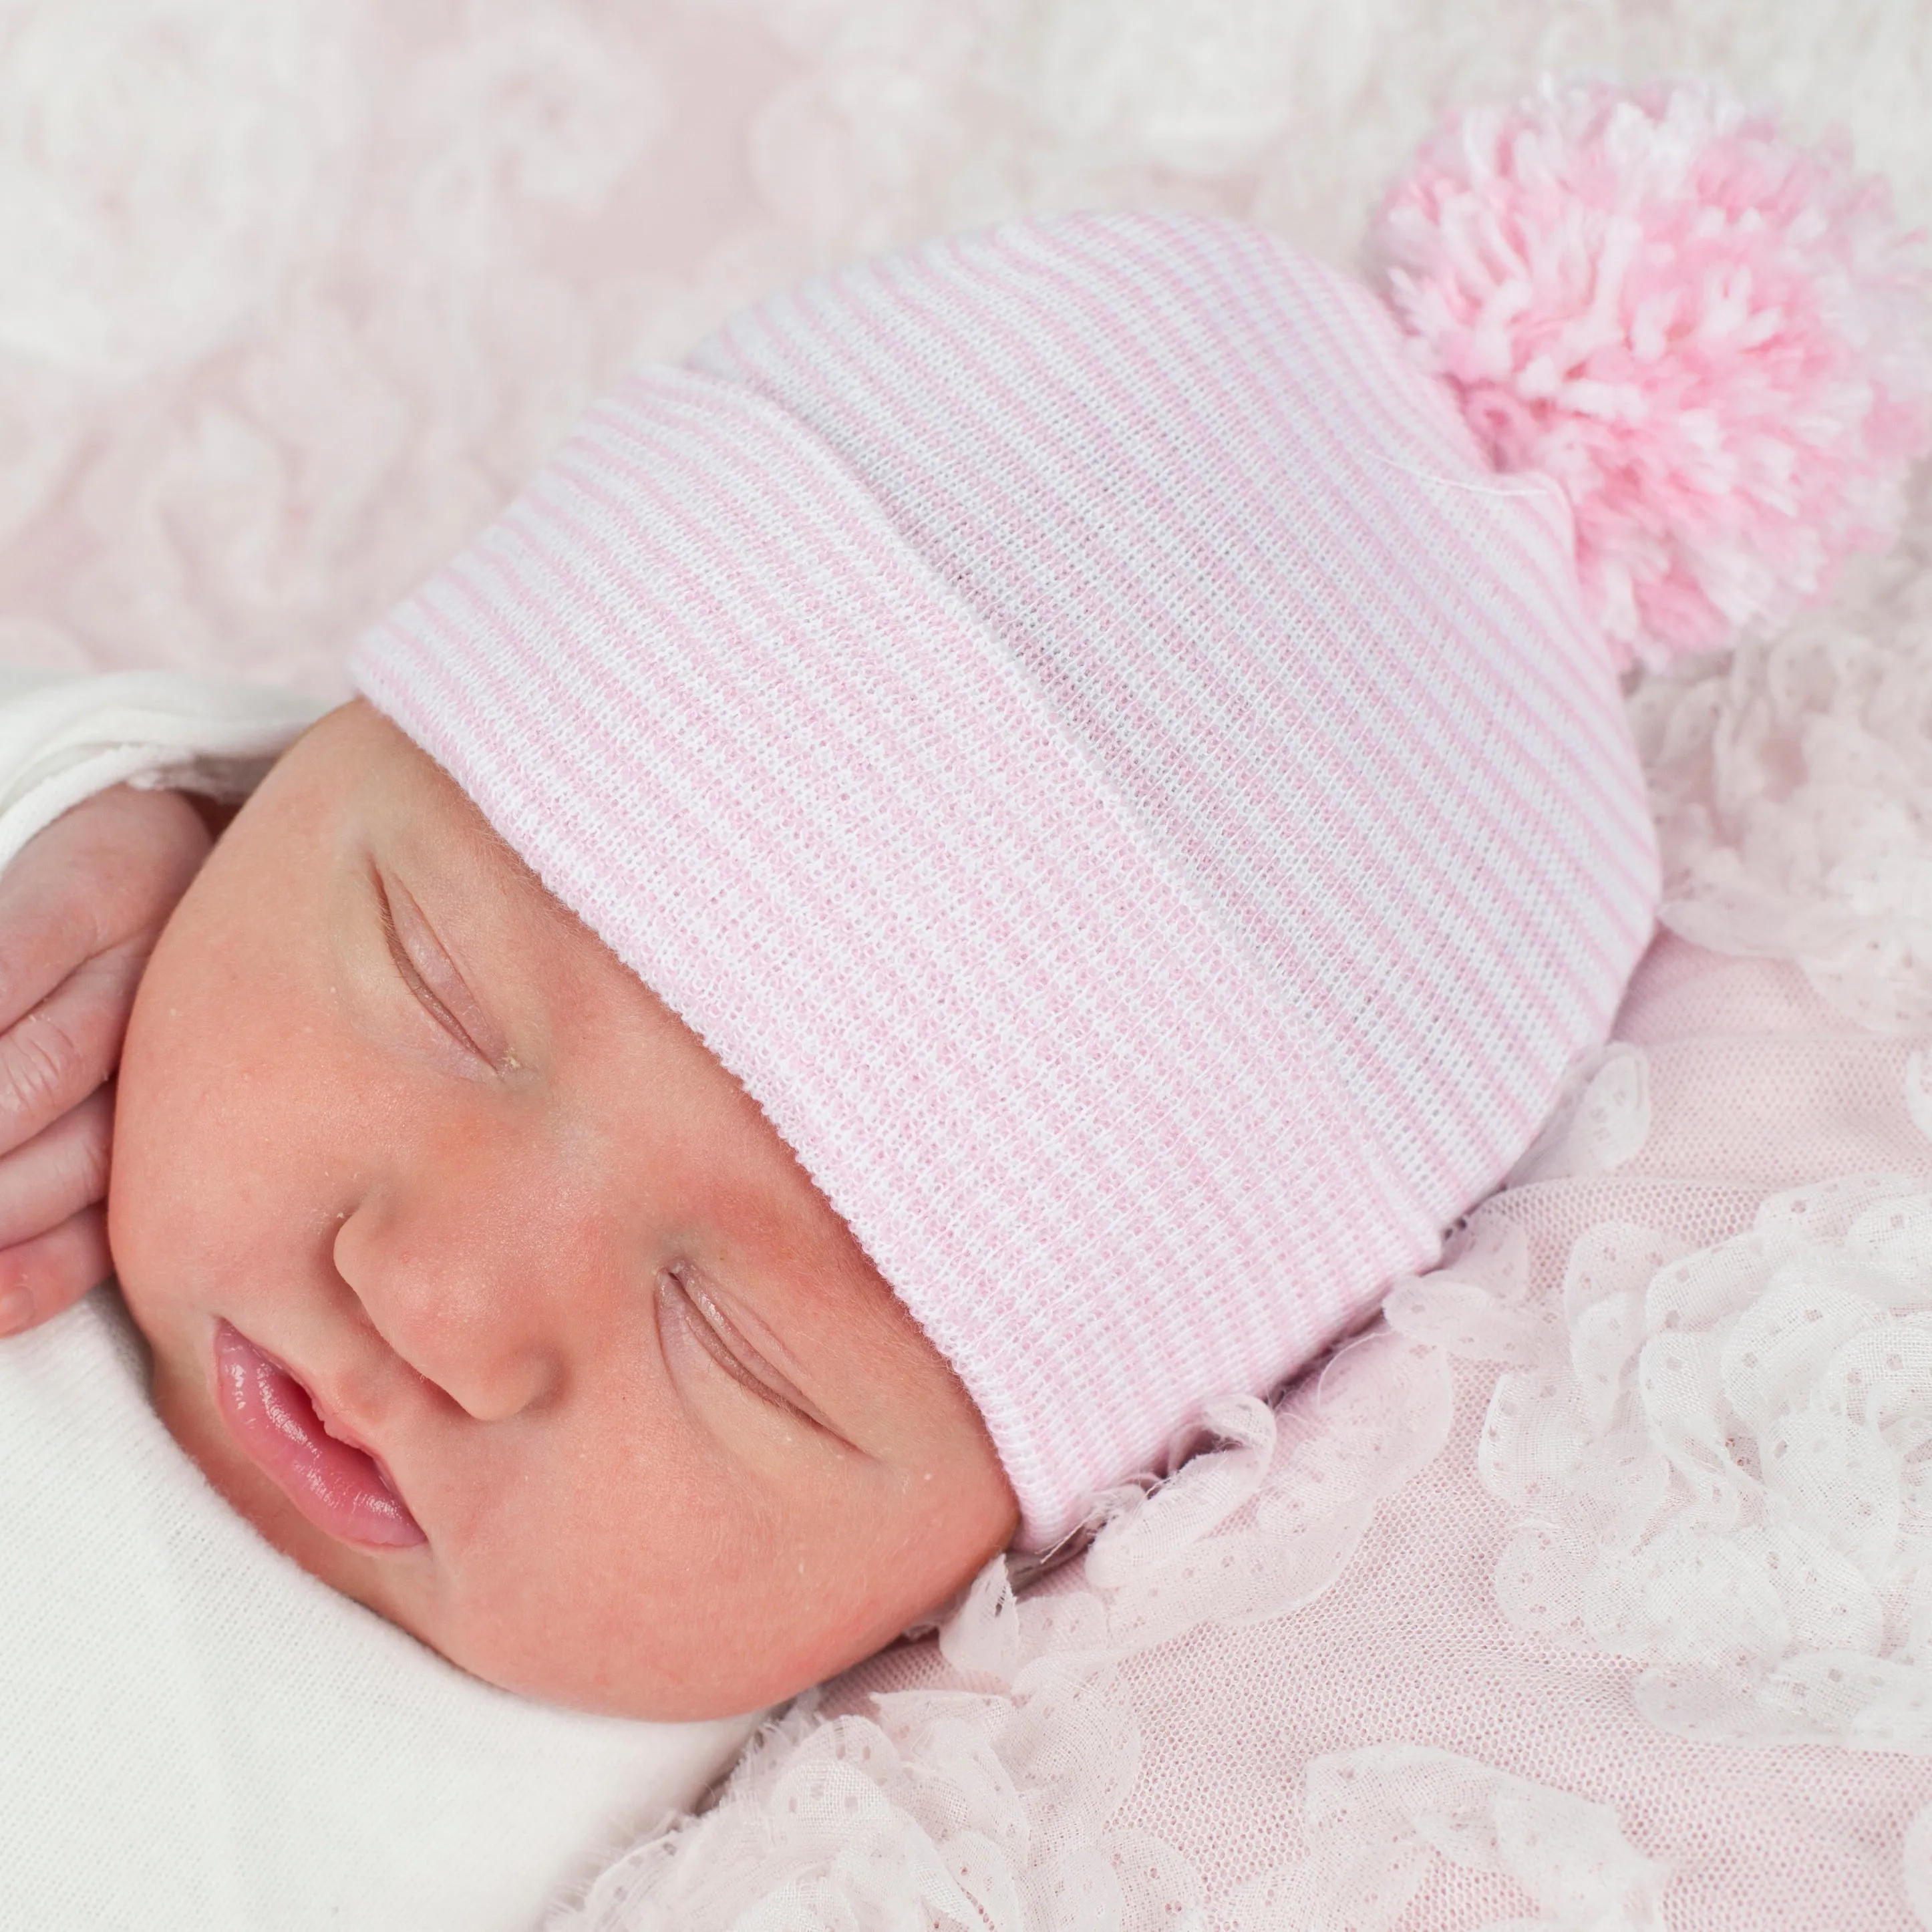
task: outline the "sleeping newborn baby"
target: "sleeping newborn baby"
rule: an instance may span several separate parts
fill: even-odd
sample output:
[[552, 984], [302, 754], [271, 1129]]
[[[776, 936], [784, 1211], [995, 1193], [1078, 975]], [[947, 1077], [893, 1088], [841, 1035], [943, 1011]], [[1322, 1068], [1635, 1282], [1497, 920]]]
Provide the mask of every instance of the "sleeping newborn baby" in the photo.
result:
[[[1681, 571], [1654, 600], [1630, 568], [1580, 589], [1572, 514], [1555, 485], [1496, 486], [1494, 396], [1429, 371], [1376, 298], [1254, 230], [1188, 218], [1085, 216], [1009, 228], [844, 271], [746, 314], [680, 368], [644, 370], [599, 406], [506, 515], [358, 646], [356, 700], [306, 730], [233, 694], [199, 740], [193, 688], [130, 694], [88, 742], [99, 780], [242, 790], [233, 758], [284, 749], [214, 844], [177, 792], [104, 790], [28, 848], [7, 915], [17, 934], [52, 929], [112, 886], [133, 908], [71, 982], [95, 986], [84, 1052], [47, 1089], [1, 1225], [16, 1327], [46, 1318], [111, 1265], [151, 1356], [154, 1408], [222, 1498], [296, 1564], [490, 1684], [588, 1712], [692, 1720], [754, 1711], [838, 1670], [937, 1612], [1003, 1546], [1049, 1556], [1130, 1482], [1184, 1454], [1206, 1400], [1274, 1388], [1372, 1309], [1525, 1150], [1575, 1057], [1600, 1042], [1652, 922], [1655, 853], [1616, 673], [1659, 625], [1702, 644], [1717, 609]], [[104, 1225], [98, 1209], [117, 1016], [137, 979], [117, 1081]]]
[[964, 1582], [1015, 1528], [1013, 1496], [970, 1398], [746, 1092], [638, 978], [542, 886], [446, 775], [384, 715], [361, 702], [335, 712], [294, 743], [214, 850], [148, 962], [122, 1057], [108, 1237], [126, 1303], [152, 1348], [157, 1409], [224, 1496], [297, 1562], [494, 1684], [567, 1704], [656, 1717], [715, 1716], [756, 1708], [875, 1648]]

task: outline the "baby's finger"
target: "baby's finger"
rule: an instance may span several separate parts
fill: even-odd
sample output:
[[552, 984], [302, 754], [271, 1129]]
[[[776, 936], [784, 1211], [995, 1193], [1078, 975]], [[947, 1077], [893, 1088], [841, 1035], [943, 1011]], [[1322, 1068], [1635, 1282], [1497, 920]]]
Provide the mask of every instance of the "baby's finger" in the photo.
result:
[[0, 1034], [0, 1156], [20, 1148], [68, 1113], [106, 1080], [116, 1064], [148, 946], [144, 941], [131, 941], [84, 962], [52, 994]]
[[99, 1088], [28, 1143], [0, 1159], [0, 1250], [9, 1248], [55, 1228], [76, 1213], [106, 1197], [113, 1115], [112, 1089]]
[[105, 1210], [98, 1204], [82, 1210], [60, 1225], [32, 1240], [0, 1251], [0, 1336], [16, 1334], [61, 1312], [113, 1272], [106, 1238]]
[[90, 893], [76, 891], [64, 868], [55, 870], [31, 862], [37, 855], [32, 846], [0, 874], [0, 1028], [10, 1028], [38, 1004], [101, 945], [100, 924]]
[[80, 802], [35, 835], [0, 874], [0, 1030], [10, 1028], [44, 998], [84, 961], [140, 934], [157, 932], [197, 870], [211, 843], [209, 828], [198, 810], [181, 794], [112, 788]]

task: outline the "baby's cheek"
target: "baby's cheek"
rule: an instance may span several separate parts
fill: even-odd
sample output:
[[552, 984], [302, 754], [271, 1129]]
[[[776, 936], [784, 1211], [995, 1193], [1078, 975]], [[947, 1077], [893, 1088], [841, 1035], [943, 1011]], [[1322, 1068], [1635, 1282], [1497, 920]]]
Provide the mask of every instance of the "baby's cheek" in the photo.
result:
[[155, 1324], [194, 1272], [194, 1250], [218, 1208], [221, 1190], [212, 1184], [196, 1123], [206, 1112], [205, 1073], [177, 1037], [182, 1030], [176, 1014], [149, 1021], [154, 1007], [137, 1006], [119, 1072], [108, 1203], [110, 1244], [124, 1293], [136, 1321], [158, 1347]]
[[118, 1085], [108, 1204], [110, 1242], [121, 1283], [136, 1320], [158, 1345], [154, 1325], [202, 1302], [214, 1282], [232, 1270], [225, 1258], [238, 1239], [250, 1204], [262, 1191], [250, 1170], [251, 1151], [260, 1142], [246, 1128], [231, 1097], [213, 1090], [214, 1055], [200, 1056], [180, 1037], [131, 1036]]
[[799, 1591], [785, 1584], [786, 1510], [756, 1481], [667, 1428], [645, 1443], [576, 1442], [518, 1467], [514, 1456], [485, 1450], [472, 1531], [437, 1548], [437, 1596], [418, 1633], [463, 1667], [506, 1688], [545, 1700], [652, 1719], [676, 1720], [737, 1714], [773, 1700], [796, 1671]]
[[242, 1322], [253, 1298], [288, 1290], [314, 1268], [314, 1220], [290, 1191], [309, 1150], [286, 1123], [290, 1114], [317, 1115], [323, 1085], [312, 1062], [315, 1030], [296, 990], [304, 982], [296, 960], [310, 923], [292, 860], [272, 917], [223, 842], [176, 908], [151, 958], [136, 995], [118, 1072], [107, 1214], [110, 1244], [129, 1310], [182, 1388], [206, 1388], [213, 1322], [218, 1313]]

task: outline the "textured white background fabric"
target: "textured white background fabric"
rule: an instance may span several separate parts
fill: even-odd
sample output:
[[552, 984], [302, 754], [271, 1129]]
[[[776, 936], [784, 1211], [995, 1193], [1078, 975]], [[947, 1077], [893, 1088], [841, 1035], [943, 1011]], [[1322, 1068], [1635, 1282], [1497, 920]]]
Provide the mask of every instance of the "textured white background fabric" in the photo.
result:
[[[0, 657], [107, 668], [155, 664], [293, 678], [338, 690], [344, 640], [471, 535], [639, 350], [674, 352], [748, 297], [872, 248], [1032, 208], [1094, 203], [1198, 206], [1251, 215], [1345, 264], [1388, 178], [1437, 113], [1525, 85], [1538, 69], [1583, 68], [1633, 76], [1714, 67], [1786, 104], [1801, 131], [1846, 122], [1910, 219], [1932, 214], [1932, 16], [1920, 0], [16, 0], [0, 12]], [[1514, 1628], [1495, 1605], [1492, 1564], [1519, 1509], [1474, 1474], [1477, 1396], [1496, 1370], [1459, 1362], [1452, 1409], [1438, 1378], [1376, 1383], [1341, 1447], [1370, 1473], [1255, 1585], [1263, 1604], [1334, 1575], [1359, 1546], [1377, 1636], [1344, 1718], [1318, 1693], [1329, 1660], [1368, 1646], [1343, 1625], [1298, 1681], [1297, 1729], [1202, 1720], [1204, 1701], [1282, 1648], [1276, 1624], [1216, 1638], [1200, 1676], [1141, 1665], [1138, 1708], [1124, 1726], [1112, 1692], [1040, 1699], [1004, 1752], [986, 1749], [973, 1722], [947, 1735], [946, 1778], [911, 1752], [884, 1782], [800, 1771], [751, 1843], [716, 1864], [688, 1868], [741, 1904], [770, 1886], [776, 1849], [862, 1898], [954, 1834], [976, 1834], [1051, 1876], [1000, 1927], [1078, 1923], [1264, 1926], [1279, 1882], [1343, 1891], [1352, 1846], [1423, 1886], [1399, 1932], [1540, 1913], [1540, 1923], [1885, 1926], [1932, 1924], [1932, 1831], [1919, 1760], [1841, 1746], [1689, 1747], [1630, 1710], [1635, 1670], [1593, 1650], [1553, 1648], [1508, 1696], [1490, 1666]], [[1924, 650], [1894, 670], [1930, 610], [1923, 501], [1903, 562], [1855, 577], [1834, 611], [1726, 697], [1720, 677], [1650, 715], [1653, 769], [1672, 812], [1680, 909], [1705, 936], [1786, 949], [1851, 1004], [1792, 1005], [1787, 1017], [1828, 1034], [1848, 1011], [1923, 1025], [1914, 956], [1861, 971], [1859, 946], [1901, 944], [1889, 908], [1912, 886], [1931, 687]], [[1664, 1876], [1698, 1826], [1682, 1808], [1724, 1794], [1744, 1769], [1768, 1798], [1754, 1832]], [[1858, 1166], [1854, 1096], [1880, 1090], [1827, 1077], [1822, 1092], [1844, 1131], [1816, 1148], [1833, 1166]], [[1460, 1606], [1454, 1673], [1418, 1670], [1412, 1632]], [[1607, 1141], [1573, 1124], [1550, 1158], [1610, 1162], [1628, 1108], [1604, 1099]], [[1774, 1144], [1733, 1214], [1689, 1230], [1707, 1245], [1734, 1231], [1780, 1174]], [[866, 1922], [802, 1897], [770, 1906], [766, 1926]], [[1258, 1447], [1201, 1513], [1210, 1524], [1261, 1460]], [[1486, 1541], [1437, 1486], [1452, 1480], [1484, 1517]], [[1418, 1696], [1442, 1718], [1437, 1743], [1412, 1737]], [[1351, 1785], [1370, 1794], [1351, 1832], [1335, 1801]], [[971, 1874], [996, 1864], [970, 1834], [956, 1847]], [[1735, 1160], [1730, 1120], [1696, 1158]], [[1192, 1875], [1160, 1847], [1214, 1848]], [[997, 1618], [979, 1640], [1020, 1660]], [[596, 1924], [657, 1922], [614, 1904]], [[1814, 836], [1827, 814], [1841, 836], [1830, 853]]]

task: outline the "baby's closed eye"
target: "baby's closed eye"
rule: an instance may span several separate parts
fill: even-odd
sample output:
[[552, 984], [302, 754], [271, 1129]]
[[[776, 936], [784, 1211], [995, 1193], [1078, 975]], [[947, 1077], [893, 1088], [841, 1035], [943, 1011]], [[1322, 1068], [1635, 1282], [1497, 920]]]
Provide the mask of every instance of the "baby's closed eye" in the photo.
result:
[[371, 878], [386, 945], [400, 978], [428, 1015], [458, 1043], [496, 1070], [515, 1067], [517, 1063], [500, 1028], [472, 992], [427, 918], [406, 889], [386, 879], [379, 868], [371, 867]]
[[668, 1353], [682, 1353], [682, 1345], [692, 1345], [713, 1367], [748, 1391], [797, 1418], [836, 1436], [838, 1433], [793, 1382], [758, 1351], [724, 1311], [700, 1271], [688, 1262], [679, 1262], [660, 1270], [657, 1282], [659, 1324]]

